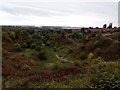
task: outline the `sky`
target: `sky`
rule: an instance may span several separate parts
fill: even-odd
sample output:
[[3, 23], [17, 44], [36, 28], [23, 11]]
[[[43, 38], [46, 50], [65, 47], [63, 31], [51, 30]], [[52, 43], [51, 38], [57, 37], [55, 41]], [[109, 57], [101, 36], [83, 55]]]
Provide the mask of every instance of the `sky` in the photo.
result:
[[84, 2], [80, 2], [79, 0], [38, 0], [34, 1], [30, 0], [8, 0], [1, 0], [0, 5], [0, 25], [26, 25], [45, 26], [63, 26], [82, 27], [102, 27], [103, 24], [106, 24], [113, 23], [114, 26], [118, 26], [118, 4], [117, 0], [114, 1], [114, 2], [106, 0], [99, 2], [94, 1], [90, 2], [84, 0]]

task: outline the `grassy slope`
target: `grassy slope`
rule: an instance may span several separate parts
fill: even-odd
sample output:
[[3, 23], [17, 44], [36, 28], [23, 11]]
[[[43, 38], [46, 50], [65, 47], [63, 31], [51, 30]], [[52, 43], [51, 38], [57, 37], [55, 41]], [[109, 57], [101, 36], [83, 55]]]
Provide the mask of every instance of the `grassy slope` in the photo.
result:
[[[112, 87], [119, 87], [120, 85], [120, 80], [118, 72], [120, 71], [119, 62], [120, 61], [113, 61], [115, 62], [109, 61], [107, 62], [103, 60], [100, 58], [95, 57], [94, 59], [90, 59], [86, 58], [85, 60], [80, 59], [79, 56], [81, 53], [82, 52], [87, 52], [85, 51], [80, 51], [82, 46], [78, 45], [74, 47], [74, 45], [64, 45], [56, 47], [56, 49], [53, 47], [49, 47], [45, 46], [45, 51], [47, 54], [47, 60], [44, 61], [38, 58], [37, 57], [37, 53], [39, 52], [32, 49], [23, 49], [22, 52], [18, 53], [17, 53], [12, 50], [15, 47], [11, 48], [8, 48], [9, 45], [5, 44], [4, 46], [3, 53], [6, 60], [3, 65], [3, 75], [4, 73], [3, 82], [3, 87], [7, 88], [22, 87], [27, 87], [38, 88], [42, 87], [53, 88], [57, 88], [61, 87], [66, 88], [79, 88], [77, 87], [84, 88], [89, 88]], [[68, 63], [58, 60], [58, 57], [57, 59], [56, 54], [67, 59], [67, 60], [71, 60], [74, 62], [72, 63]], [[71, 48], [74, 50], [73, 53], [68, 53]], [[103, 43], [102, 45], [106, 48], [109, 46]], [[86, 43], [86, 47], [91, 44]], [[11, 46], [13, 46], [13, 43], [11, 43]], [[99, 49], [102, 46], [98, 46]], [[103, 51], [102, 47], [101, 50]], [[109, 48], [112, 49], [112, 48], [114, 47]], [[76, 55], [76, 57], [73, 56]]]

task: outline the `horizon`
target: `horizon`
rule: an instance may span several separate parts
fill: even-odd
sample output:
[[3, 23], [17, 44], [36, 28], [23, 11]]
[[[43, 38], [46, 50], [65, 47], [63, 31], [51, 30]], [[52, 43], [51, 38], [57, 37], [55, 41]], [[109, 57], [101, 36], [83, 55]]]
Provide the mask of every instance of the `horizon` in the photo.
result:
[[[103, 28], [103, 25], [105, 24], [101, 25], [100, 27], [91, 27], [93, 26], [84, 27], [80, 26], [82, 27], [76, 26], [63, 26], [51, 25], [0, 25], [1, 27], [4, 26], [22, 26], [20, 27], [25, 26], [32, 27], [30, 26], [37, 27], [72, 27], [85, 28], [90, 28], [88, 27], [97, 28]], [[112, 28], [116, 27], [120, 27], [120, 26], [115, 26], [112, 22]], [[105, 25], [107, 25], [107, 27], [108, 27], [110, 23]]]

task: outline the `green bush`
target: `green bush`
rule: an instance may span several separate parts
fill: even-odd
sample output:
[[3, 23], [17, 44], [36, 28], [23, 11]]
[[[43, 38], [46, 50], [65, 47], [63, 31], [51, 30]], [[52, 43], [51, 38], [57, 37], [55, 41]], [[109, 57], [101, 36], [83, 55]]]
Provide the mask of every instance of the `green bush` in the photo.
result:
[[87, 59], [87, 54], [83, 52], [81, 53], [80, 54], [80, 59], [85, 60], [83, 59]]
[[34, 42], [31, 46], [32, 49], [35, 49], [36, 45]]
[[51, 42], [49, 41], [47, 41], [46, 46], [50, 46], [51, 44]]
[[100, 45], [99, 42], [100, 41], [96, 41], [92, 44], [97, 47]]
[[89, 53], [88, 55], [88, 59], [90, 59], [90, 60], [94, 58], [95, 58], [95, 57], [94, 53]]
[[6, 41], [7, 42], [11, 42], [11, 39], [7, 32], [2, 32], [2, 41], [5, 42]]
[[36, 51], [39, 51], [43, 48], [39, 45], [37, 45], [35, 48]]
[[71, 49], [70, 48], [69, 53], [73, 53], [73, 50]]
[[116, 77], [112, 76], [114, 77], [103, 79], [101, 80], [97, 83], [96, 88], [102, 88], [113, 89], [111, 88], [119, 89], [120, 85], [120, 81], [116, 79], [118, 78]]
[[87, 47], [87, 50], [91, 52], [96, 49], [96, 45], [95, 47], [93, 40], [92, 43], [91, 41]]
[[73, 32], [75, 33], [72, 33], [71, 37], [75, 40], [76, 39], [81, 39], [82, 37], [83, 36], [79, 33], [77, 32]]
[[23, 42], [21, 47], [24, 48], [28, 48], [28, 44], [25, 42]]
[[80, 61], [75, 61], [73, 64], [76, 66], [80, 66], [81, 65]]
[[43, 50], [41, 50], [38, 55], [38, 58], [41, 60], [47, 60], [47, 55], [45, 51]]
[[106, 38], [101, 36], [98, 40], [97, 38], [95, 42], [94, 43], [95, 48], [96, 47], [100, 47], [108, 43], [110, 43], [110, 40]]
[[93, 87], [98, 88], [102, 88], [107, 89], [105, 88], [109, 89], [114, 88], [119, 88], [120, 86], [120, 79], [118, 71], [119, 72], [120, 72], [119, 65], [118, 67], [118, 62], [100, 62], [100, 63], [93, 65], [92, 71], [91, 74], [92, 76], [91, 81], [91, 85], [92, 83]]
[[54, 52], [58, 51], [57, 50], [57, 48], [55, 47], [53, 47]]
[[41, 47], [44, 48], [45, 48], [45, 44], [41, 44]]
[[94, 51], [98, 56], [102, 54], [102, 50], [100, 48], [96, 48]]
[[21, 45], [19, 43], [15, 43], [14, 47], [15, 49], [15, 51], [19, 52], [23, 49], [21, 49]]
[[16, 36], [15, 33], [16, 32], [10, 31], [9, 36], [12, 38], [10, 39], [15, 39]]
[[56, 62], [53, 66], [52, 70], [53, 69], [54, 70], [58, 70], [60, 67], [60, 63], [58, 62]]

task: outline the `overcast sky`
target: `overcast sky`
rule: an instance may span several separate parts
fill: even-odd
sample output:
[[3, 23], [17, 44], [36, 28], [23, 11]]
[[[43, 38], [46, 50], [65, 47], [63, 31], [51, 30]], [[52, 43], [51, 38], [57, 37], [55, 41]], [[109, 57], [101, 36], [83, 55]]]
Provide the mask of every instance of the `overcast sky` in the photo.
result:
[[20, 0], [20, 2], [15, 2], [14, 0], [10, 2], [7, 1], [7, 0], [3, 0], [5, 1], [0, 2], [0, 25], [34, 25], [39, 26], [43, 25], [52, 26], [68, 26], [87, 27], [100, 27], [104, 24], [107, 23], [105, 24], [113, 23], [114, 27], [118, 25], [118, 3], [116, 2], [79, 2], [79, 0], [72, 0], [68, 1], [68, 0], [61, 1], [55, 0], [54, 2], [52, 1], [44, 0], [44, 3], [43, 1], [39, 2], [31, 2], [31, 0], [29, 0], [29, 2], [24, 0]]

